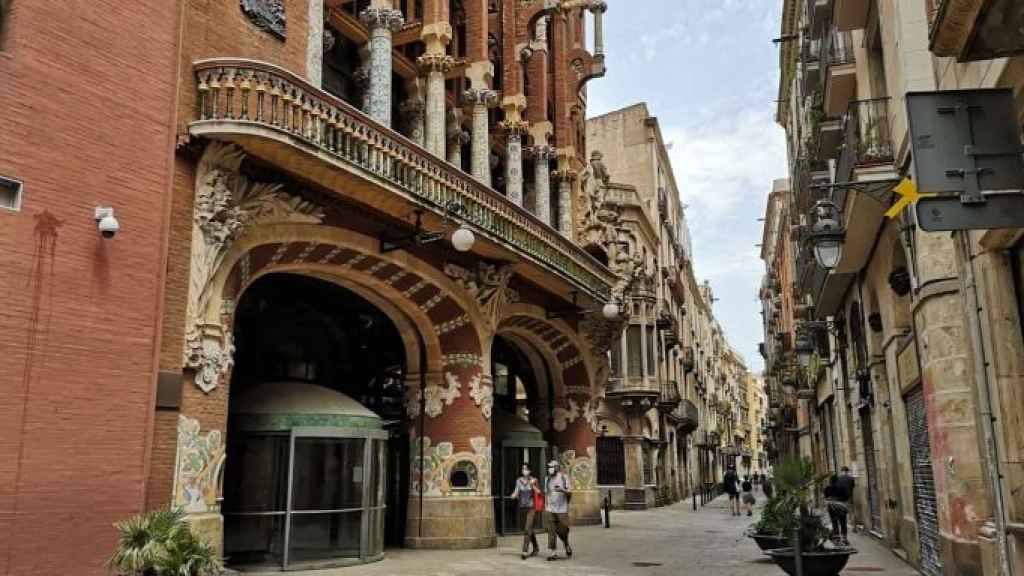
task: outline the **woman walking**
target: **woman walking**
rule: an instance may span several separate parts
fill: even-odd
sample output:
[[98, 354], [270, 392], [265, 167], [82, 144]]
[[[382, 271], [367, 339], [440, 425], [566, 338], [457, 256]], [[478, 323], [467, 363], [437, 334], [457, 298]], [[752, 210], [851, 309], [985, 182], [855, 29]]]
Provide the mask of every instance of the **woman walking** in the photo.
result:
[[545, 485], [545, 525], [547, 530], [549, 554], [547, 560], [552, 561], [557, 559], [557, 540], [562, 540], [567, 558], [572, 558], [573, 550], [569, 543], [569, 503], [572, 489], [569, 477], [560, 471], [560, 464], [553, 459], [548, 465], [548, 475]]
[[753, 505], [756, 503], [756, 499], [753, 494], [753, 487], [749, 477], [745, 477], [741, 485], [742, 491], [742, 501], [746, 510], [747, 516], [752, 516]]
[[[521, 558], [525, 560], [529, 556], [533, 556], [539, 553], [539, 546], [534, 530], [534, 521], [539, 503], [543, 501], [543, 494], [539, 486], [538, 479], [532, 476], [530, 465], [523, 463], [521, 470], [521, 475], [516, 481], [514, 490], [510, 498], [517, 500], [518, 506], [519, 520], [523, 527], [523, 540]], [[531, 543], [533, 548], [529, 550]]]

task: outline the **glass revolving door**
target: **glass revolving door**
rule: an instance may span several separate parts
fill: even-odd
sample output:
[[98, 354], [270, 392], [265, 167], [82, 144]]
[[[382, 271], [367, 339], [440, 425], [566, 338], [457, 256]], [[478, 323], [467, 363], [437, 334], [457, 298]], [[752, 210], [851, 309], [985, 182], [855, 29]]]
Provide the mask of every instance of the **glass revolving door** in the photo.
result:
[[343, 394], [321, 387], [299, 383], [275, 383], [258, 386], [242, 398], [233, 417], [224, 482], [225, 555], [231, 567], [237, 570], [283, 570], [314, 569], [369, 562], [383, 558], [388, 433], [378, 417]]

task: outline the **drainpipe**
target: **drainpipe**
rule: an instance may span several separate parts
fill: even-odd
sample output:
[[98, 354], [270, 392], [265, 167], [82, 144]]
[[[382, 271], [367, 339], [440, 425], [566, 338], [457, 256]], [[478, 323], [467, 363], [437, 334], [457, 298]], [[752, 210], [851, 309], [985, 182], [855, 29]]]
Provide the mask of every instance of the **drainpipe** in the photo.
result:
[[996, 444], [995, 417], [992, 410], [993, 383], [988, 374], [989, 364], [984, 346], [981, 315], [982, 309], [974, 267], [975, 255], [972, 248], [969, 231], [954, 232], [965, 266], [961, 275], [962, 291], [965, 302], [974, 357], [974, 372], [982, 421], [982, 427], [985, 449], [983, 454], [987, 473], [993, 490], [997, 544], [1000, 565], [1002, 574], [1008, 575], [1012, 574], [1008, 556], [1007, 530], [1005, 504], [1003, 497], [1002, 475], [999, 469], [998, 449]]

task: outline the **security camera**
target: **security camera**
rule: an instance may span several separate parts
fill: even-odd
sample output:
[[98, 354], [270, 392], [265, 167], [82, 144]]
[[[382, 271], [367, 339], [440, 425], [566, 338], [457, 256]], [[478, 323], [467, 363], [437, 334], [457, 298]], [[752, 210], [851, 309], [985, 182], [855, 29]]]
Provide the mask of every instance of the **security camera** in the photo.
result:
[[109, 207], [97, 207], [95, 210], [95, 218], [99, 232], [103, 238], [109, 239], [114, 237], [120, 229], [119, 222], [114, 216], [113, 208]]

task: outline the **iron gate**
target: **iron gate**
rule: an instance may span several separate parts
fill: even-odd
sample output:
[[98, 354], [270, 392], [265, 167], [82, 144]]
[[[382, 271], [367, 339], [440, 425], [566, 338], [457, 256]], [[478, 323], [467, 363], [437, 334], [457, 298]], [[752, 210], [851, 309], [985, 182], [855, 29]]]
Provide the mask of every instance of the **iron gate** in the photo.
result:
[[938, 576], [942, 575], [937, 509], [927, 415], [922, 386], [917, 388], [905, 397], [909, 436], [913, 479], [915, 515], [917, 520], [920, 549], [920, 570], [924, 576]]
[[880, 495], [876, 454], [873, 435], [872, 412], [869, 408], [863, 408], [860, 413], [860, 418], [864, 448], [867, 483], [867, 492], [870, 516], [870, 529], [878, 535], [882, 535]]

